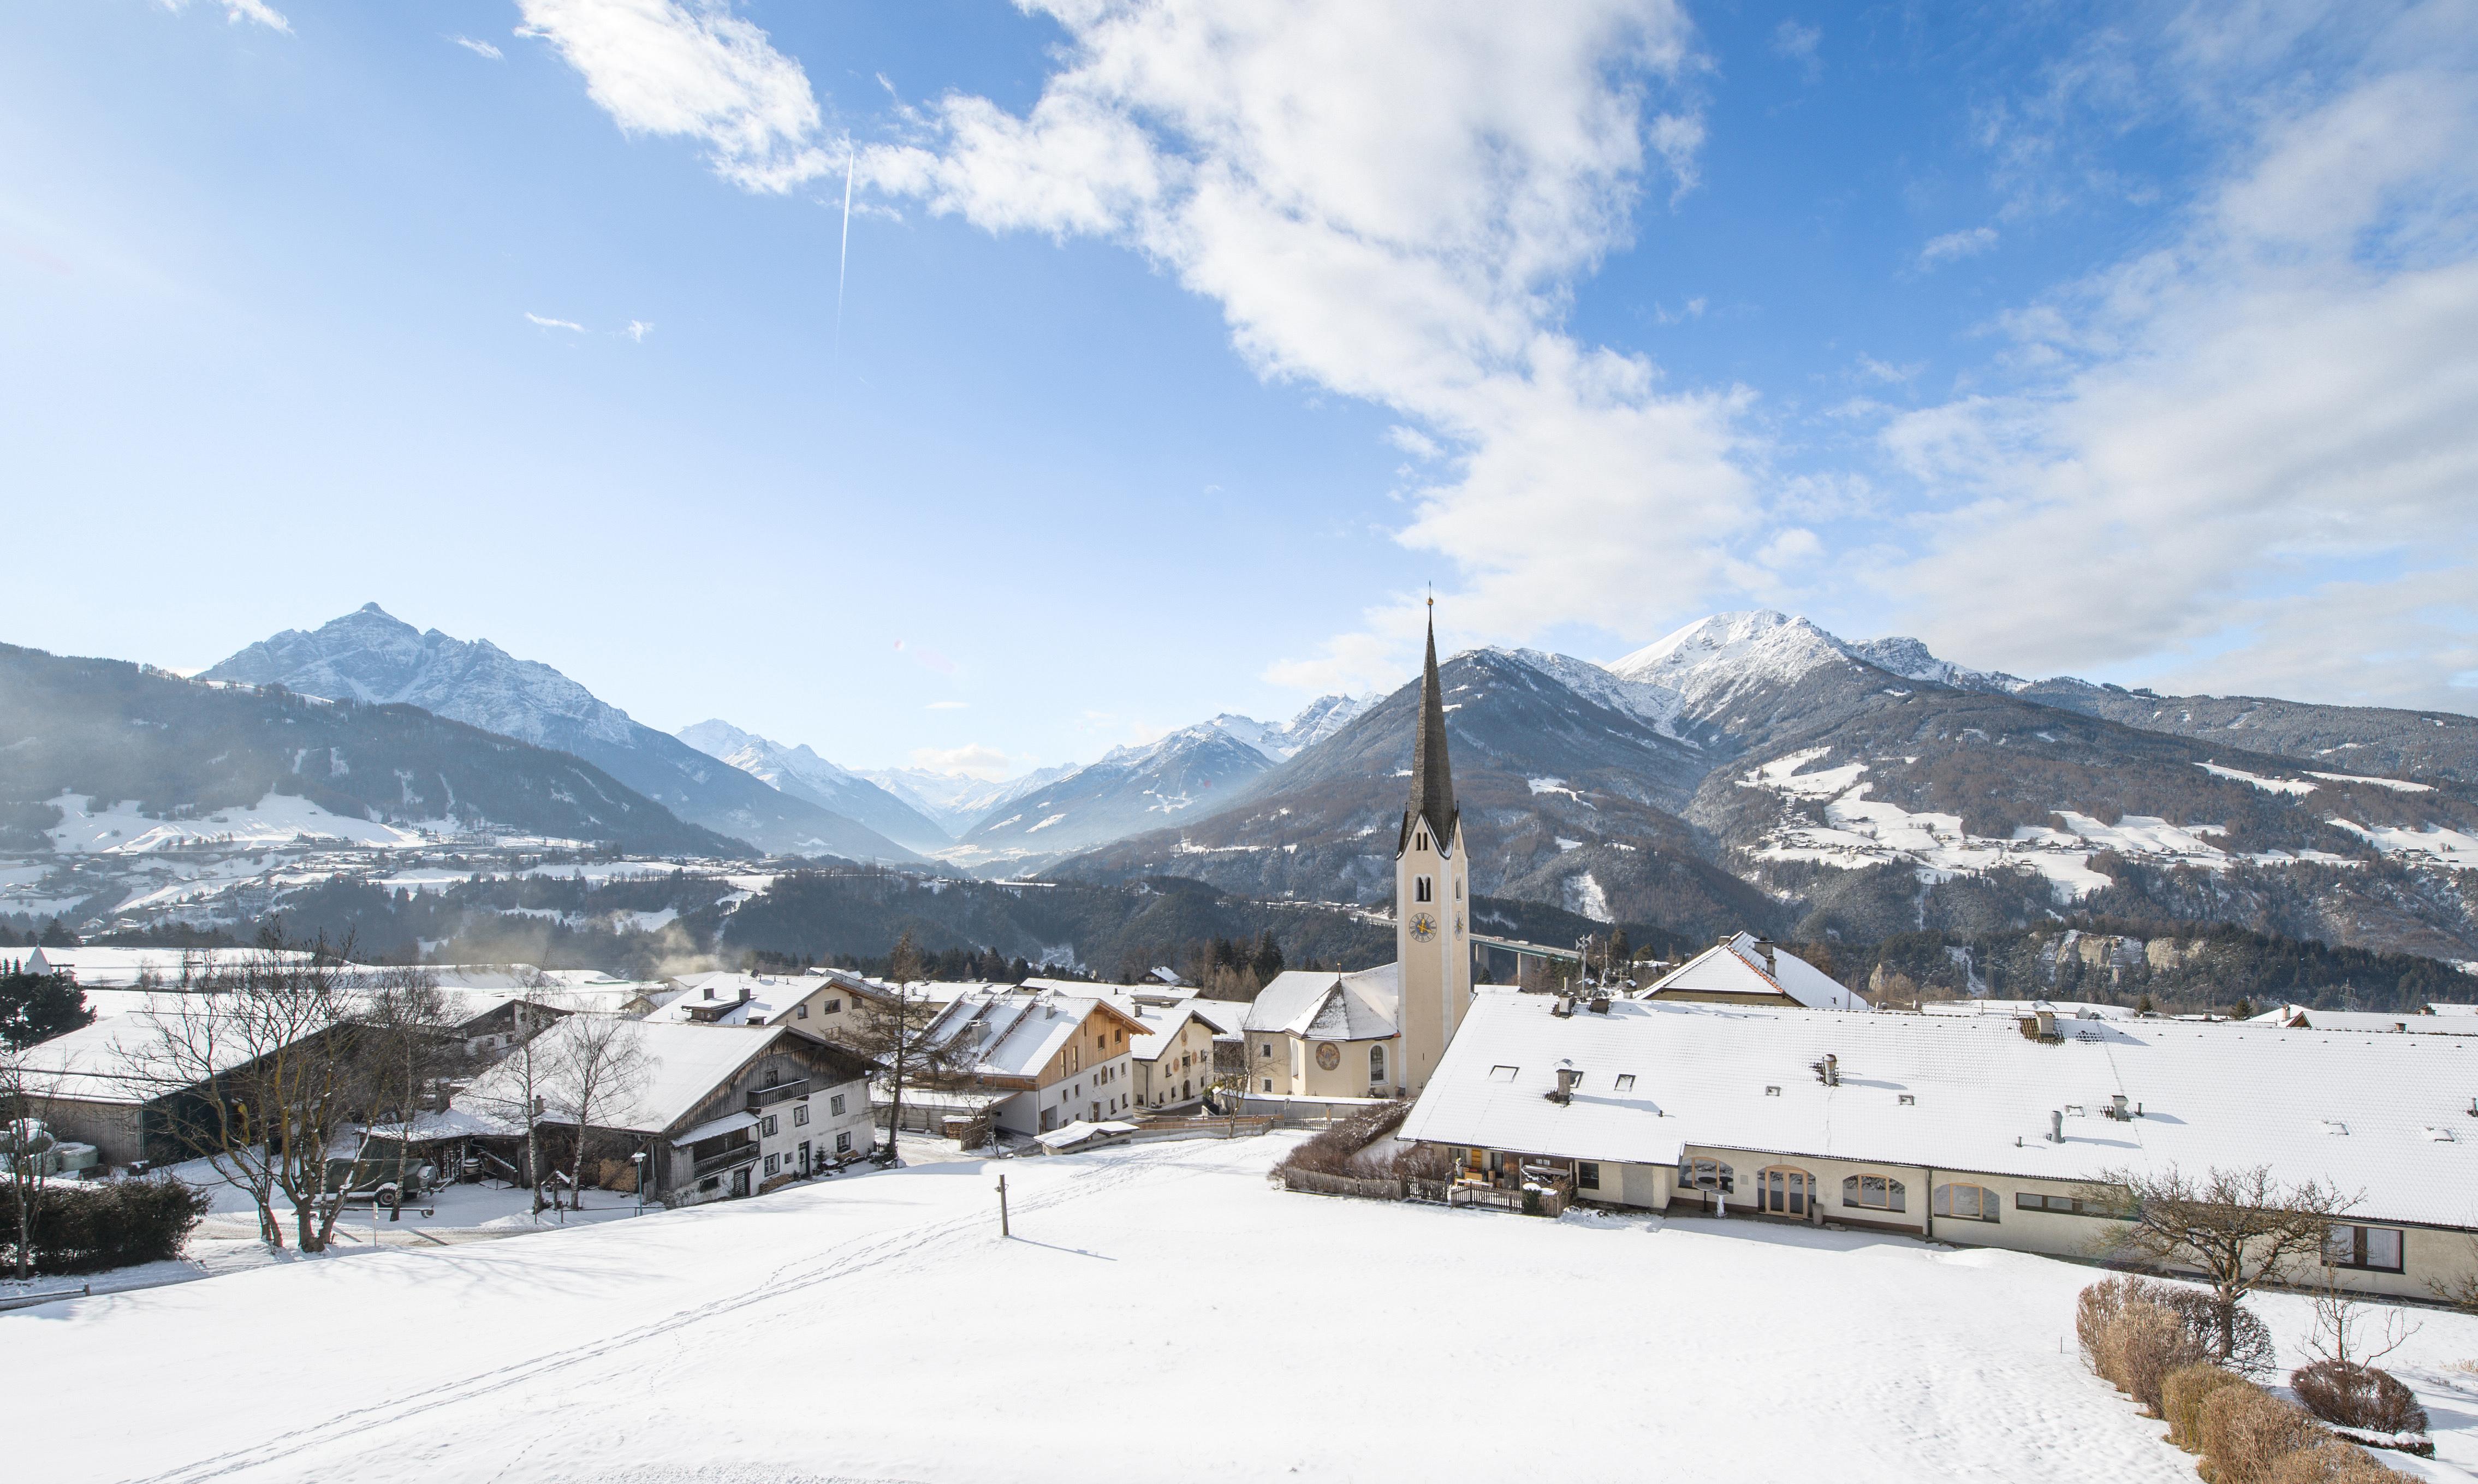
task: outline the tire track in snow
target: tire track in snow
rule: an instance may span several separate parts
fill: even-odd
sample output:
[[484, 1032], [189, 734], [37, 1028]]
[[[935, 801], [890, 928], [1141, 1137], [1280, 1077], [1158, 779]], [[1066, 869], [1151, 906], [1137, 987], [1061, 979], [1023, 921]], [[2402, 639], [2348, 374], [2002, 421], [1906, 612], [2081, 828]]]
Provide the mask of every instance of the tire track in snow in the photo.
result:
[[[872, 1270], [970, 1234], [986, 1235], [991, 1212], [977, 1212], [880, 1235], [818, 1261], [783, 1265], [756, 1284], [599, 1340], [541, 1354], [369, 1405], [347, 1409], [261, 1442], [165, 1471], [130, 1479], [124, 1484], [194, 1484], [269, 1466], [331, 1443], [349, 1443], [358, 1456], [377, 1453], [369, 1431], [414, 1421], [434, 1407], [470, 1401], [558, 1371], [588, 1364], [766, 1301]], [[1076, 1170], [1055, 1190], [1010, 1201], [1013, 1211], [1032, 1215], [1121, 1188], [1156, 1170], [1176, 1165], [1177, 1144], [1128, 1147], [1123, 1157]]]

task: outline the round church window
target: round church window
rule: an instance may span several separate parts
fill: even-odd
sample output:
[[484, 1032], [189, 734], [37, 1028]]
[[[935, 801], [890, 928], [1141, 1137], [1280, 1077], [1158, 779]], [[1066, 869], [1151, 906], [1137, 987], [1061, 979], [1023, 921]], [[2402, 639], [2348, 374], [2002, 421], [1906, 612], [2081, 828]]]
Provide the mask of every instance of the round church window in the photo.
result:
[[1338, 1068], [1341, 1057], [1339, 1047], [1331, 1043], [1318, 1044], [1315, 1056], [1318, 1067], [1323, 1069], [1330, 1071]]

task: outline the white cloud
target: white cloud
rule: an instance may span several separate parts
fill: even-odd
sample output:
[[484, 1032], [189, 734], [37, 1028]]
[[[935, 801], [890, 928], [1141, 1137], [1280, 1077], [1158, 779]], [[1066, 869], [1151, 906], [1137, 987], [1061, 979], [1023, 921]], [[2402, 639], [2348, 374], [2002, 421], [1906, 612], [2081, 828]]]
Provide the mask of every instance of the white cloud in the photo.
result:
[[1939, 235], [1923, 244], [1918, 257], [1919, 267], [1930, 268], [1944, 263], [1976, 255], [1993, 247], [1999, 239], [1999, 233], [1992, 227], [1982, 226]]
[[931, 711], [945, 711], [968, 709], [970, 702], [949, 699], [928, 703], [923, 709]]
[[503, 60], [503, 53], [496, 45], [487, 40], [478, 39], [459, 35], [451, 35], [444, 38], [453, 44], [462, 47], [487, 59], [494, 61]]
[[1014, 759], [1002, 751], [983, 744], [969, 744], [959, 747], [944, 749], [930, 748], [915, 749], [910, 756], [914, 766], [932, 771], [969, 776], [986, 781], [1002, 779], [1015, 769]]
[[630, 319], [621, 332], [634, 341], [641, 342], [655, 327], [649, 322]]
[[[288, 19], [263, 0], [217, 0], [226, 14], [228, 23], [236, 24], [248, 20], [281, 33], [290, 34], [291, 30]], [[165, 9], [177, 13], [186, 9], [190, 0], [160, 0]]]
[[[1571, 286], [1628, 239], [1640, 189], [1651, 175], [1690, 187], [1705, 127], [1685, 92], [1691, 28], [1670, 0], [1607, 0], [1549, 8], [1371, 0], [1342, 8], [1176, 0], [1021, 0], [1067, 31], [1059, 67], [1023, 115], [974, 96], [949, 95], [918, 116], [919, 138], [863, 155], [872, 184], [991, 229], [1101, 236], [1138, 248], [1222, 307], [1236, 347], [1263, 376], [1300, 381], [1390, 408], [1445, 455], [1442, 478], [1413, 492], [1415, 516], [1399, 539], [1446, 558], [1465, 580], [1451, 611], [1467, 630], [1522, 636], [1578, 617], [1634, 629], [1641, 620], [1632, 574], [1657, 567], [1683, 602], [1722, 571], [1715, 550], [1756, 515], [1736, 427], [1746, 394], [1670, 390], [1651, 363], [1580, 342], [1562, 329]], [[1311, 661], [1285, 662], [1273, 674], [1314, 688], [1369, 682], [1378, 653], [1394, 676], [1416, 620], [1398, 605]]]
[[1919, 595], [1914, 625], [1927, 639], [2018, 672], [2084, 668], [2189, 652], [2180, 683], [2321, 697], [2459, 706], [2444, 683], [2471, 656], [2468, 575], [2478, 552], [2478, 38], [2445, 7], [2414, 7], [2354, 56], [2323, 57], [2334, 83], [2312, 96], [2290, 87], [2252, 118], [2236, 166], [2195, 205], [2176, 239], [2009, 317], [2015, 357], [2036, 372], [2012, 390], [1975, 394], [1892, 419], [1885, 445], [1943, 506], [1924, 555], [1884, 573], [1887, 591]]
[[763, 30], [732, 13], [724, 0], [518, 0], [527, 34], [548, 38], [586, 82], [589, 96], [627, 133], [689, 138], [702, 143], [717, 173], [746, 189], [776, 192], [827, 172], [833, 163], [821, 143], [821, 111], [802, 66], [774, 48]]
[[1792, 18], [1783, 18], [1773, 33], [1772, 49], [1776, 54], [1800, 65], [1810, 82], [1820, 76], [1822, 68], [1819, 47], [1822, 34], [1820, 28], [1802, 24]]
[[586, 332], [581, 324], [568, 320], [539, 315], [526, 311], [523, 315], [526, 320], [539, 327], [562, 329], [581, 334]]

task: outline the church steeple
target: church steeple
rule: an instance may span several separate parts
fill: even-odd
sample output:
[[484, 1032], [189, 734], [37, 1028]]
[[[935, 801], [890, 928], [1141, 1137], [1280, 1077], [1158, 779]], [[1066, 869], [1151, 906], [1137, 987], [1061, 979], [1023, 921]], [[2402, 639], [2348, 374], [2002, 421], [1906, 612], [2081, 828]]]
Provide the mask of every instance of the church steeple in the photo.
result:
[[1453, 789], [1433, 627], [1433, 601], [1431, 597], [1408, 800], [1398, 843], [1398, 858], [1409, 847], [1416, 824], [1425, 819], [1442, 853], [1456, 838], [1458, 816]]

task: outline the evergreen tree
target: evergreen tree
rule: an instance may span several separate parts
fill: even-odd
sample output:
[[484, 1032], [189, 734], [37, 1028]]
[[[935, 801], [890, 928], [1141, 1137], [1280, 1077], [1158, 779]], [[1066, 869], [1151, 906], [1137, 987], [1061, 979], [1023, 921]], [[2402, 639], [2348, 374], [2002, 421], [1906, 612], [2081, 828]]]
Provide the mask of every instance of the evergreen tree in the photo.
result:
[[1269, 983], [1284, 970], [1283, 954], [1272, 930], [1269, 926], [1261, 932], [1250, 966], [1260, 985]]
[[92, 1022], [95, 1018], [75, 983], [63, 975], [41, 975], [20, 972], [0, 975], [0, 1042], [14, 1047], [24, 1047]]
[[54, 917], [43, 931], [38, 943], [38, 946], [53, 947], [73, 947], [79, 945], [79, 941], [63, 924], [58, 917]]

